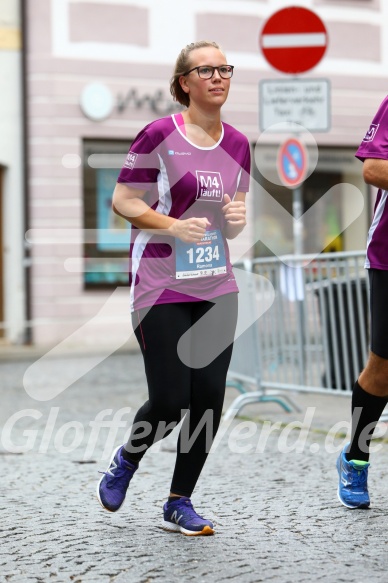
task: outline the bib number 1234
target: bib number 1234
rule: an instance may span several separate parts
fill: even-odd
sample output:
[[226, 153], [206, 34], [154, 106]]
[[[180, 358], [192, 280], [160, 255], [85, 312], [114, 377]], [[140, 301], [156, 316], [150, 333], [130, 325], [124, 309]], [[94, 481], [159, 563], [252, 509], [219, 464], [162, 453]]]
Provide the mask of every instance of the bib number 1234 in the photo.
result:
[[209, 276], [226, 273], [226, 266], [225, 249], [221, 233], [218, 229], [213, 231], [208, 231], [199, 243], [185, 243], [176, 239], [176, 279], [184, 279]]

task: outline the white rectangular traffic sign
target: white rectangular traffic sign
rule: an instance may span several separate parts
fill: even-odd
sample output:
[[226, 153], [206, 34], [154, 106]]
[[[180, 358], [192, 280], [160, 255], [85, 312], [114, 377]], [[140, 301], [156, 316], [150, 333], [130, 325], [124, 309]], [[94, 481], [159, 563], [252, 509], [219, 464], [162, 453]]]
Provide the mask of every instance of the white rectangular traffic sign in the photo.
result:
[[330, 103], [330, 83], [328, 79], [284, 79], [280, 80], [264, 80], [259, 83], [259, 126], [261, 131], [274, 131], [279, 133], [284, 130], [278, 124], [282, 124], [285, 131], [301, 131], [300, 125], [312, 132], [324, 132], [329, 130], [331, 124], [330, 116], [331, 112]]

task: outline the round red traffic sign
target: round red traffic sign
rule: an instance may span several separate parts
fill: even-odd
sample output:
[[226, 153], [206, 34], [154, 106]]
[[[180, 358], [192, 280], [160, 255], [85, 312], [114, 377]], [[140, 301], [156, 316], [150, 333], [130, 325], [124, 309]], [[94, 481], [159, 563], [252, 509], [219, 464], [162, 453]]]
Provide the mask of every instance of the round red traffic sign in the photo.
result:
[[308, 166], [308, 157], [307, 152], [302, 142], [294, 138], [290, 138], [281, 145], [278, 152], [277, 164], [279, 177], [284, 185], [291, 188], [297, 187], [305, 178]]
[[285, 73], [294, 74], [306, 72], [318, 64], [326, 51], [328, 37], [326, 28], [319, 16], [312, 11], [302, 7], [292, 6], [277, 11], [266, 21], [260, 35], [260, 48], [267, 61], [275, 68]]

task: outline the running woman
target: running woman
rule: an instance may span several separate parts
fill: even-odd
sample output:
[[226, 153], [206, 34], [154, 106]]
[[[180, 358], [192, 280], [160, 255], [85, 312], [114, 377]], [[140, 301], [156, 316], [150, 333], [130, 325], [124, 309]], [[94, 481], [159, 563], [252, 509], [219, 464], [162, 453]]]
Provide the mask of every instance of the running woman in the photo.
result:
[[221, 418], [227, 372], [231, 357], [237, 316], [237, 287], [230, 261], [227, 240], [235, 238], [246, 225], [245, 195], [249, 188], [250, 150], [247, 138], [231, 126], [221, 121], [221, 109], [228, 96], [233, 69], [216, 42], [200, 41], [186, 46], [178, 57], [169, 88], [174, 99], [187, 108], [183, 112], [151, 122], [137, 136], [120, 173], [113, 197], [113, 209], [131, 223], [130, 269], [130, 298], [133, 326], [144, 360], [149, 398], [136, 414], [128, 442], [114, 450], [108, 469], [98, 484], [97, 497], [104, 508], [115, 513], [123, 504], [128, 486], [148, 448], [168, 434], [185, 417], [178, 440], [176, 461], [169, 496], [163, 508], [163, 528], [189, 535], [208, 535], [214, 533], [214, 524], [196, 513], [190, 499], [205, 462]]
[[385, 97], [355, 155], [363, 162], [363, 175], [365, 182], [378, 188], [373, 220], [368, 235], [365, 267], [368, 268], [370, 287], [371, 341], [371, 351], [365, 368], [354, 385], [352, 399], [352, 419], [351, 442], [345, 446], [337, 461], [339, 477], [338, 495], [342, 504], [349, 508], [368, 508], [370, 504], [367, 481], [369, 464], [369, 448], [374, 429], [388, 401], [388, 311], [386, 307], [386, 300], [388, 296], [388, 207], [387, 203], [388, 191], [388, 97]]

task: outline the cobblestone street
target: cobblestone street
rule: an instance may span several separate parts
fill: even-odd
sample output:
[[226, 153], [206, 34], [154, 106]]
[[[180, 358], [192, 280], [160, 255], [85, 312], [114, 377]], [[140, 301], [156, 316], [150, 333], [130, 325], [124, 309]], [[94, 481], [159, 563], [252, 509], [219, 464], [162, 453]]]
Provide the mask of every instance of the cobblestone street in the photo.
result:
[[[0, 361], [2, 393], [1, 424], [3, 428], [0, 456], [2, 478], [0, 581], [14, 583], [61, 582], [94, 582], [98, 583], [216, 581], [296, 583], [313, 581], [365, 583], [386, 582], [388, 564], [386, 535], [388, 494], [386, 489], [388, 452], [387, 444], [373, 456], [370, 476], [371, 510], [350, 511], [341, 506], [337, 499], [336, 453], [325, 453], [326, 433], [336, 421], [348, 419], [349, 398], [294, 396], [302, 408], [317, 406], [317, 415], [301, 452], [292, 446], [300, 432], [294, 431], [288, 435], [289, 453], [279, 452], [279, 430], [272, 431], [263, 448], [256, 447], [264, 425], [258, 421], [256, 433], [236, 441], [236, 427], [243, 419], [236, 419], [230, 424], [220, 442], [210, 455], [193, 497], [194, 504], [199, 513], [216, 522], [216, 535], [212, 537], [186, 537], [160, 530], [161, 508], [167, 496], [173, 469], [176, 431], [147, 454], [130, 487], [124, 507], [116, 515], [105, 512], [98, 503], [95, 494], [99, 470], [105, 470], [113, 446], [123, 441], [136, 409], [146, 399], [146, 388], [140, 354], [117, 353], [101, 363], [68, 389], [51, 401], [38, 401], [29, 397], [23, 387], [23, 374], [33, 360]], [[303, 418], [304, 414], [287, 414], [274, 404], [248, 407], [242, 412], [244, 421], [258, 418], [285, 423]], [[51, 377], [44, 381], [54, 386], [57, 378], [89, 356], [65, 357], [53, 362]], [[108, 423], [119, 410], [123, 425], [116, 430], [105, 427], [96, 428], [102, 417]], [[227, 403], [237, 395], [234, 389], [227, 389]]]

